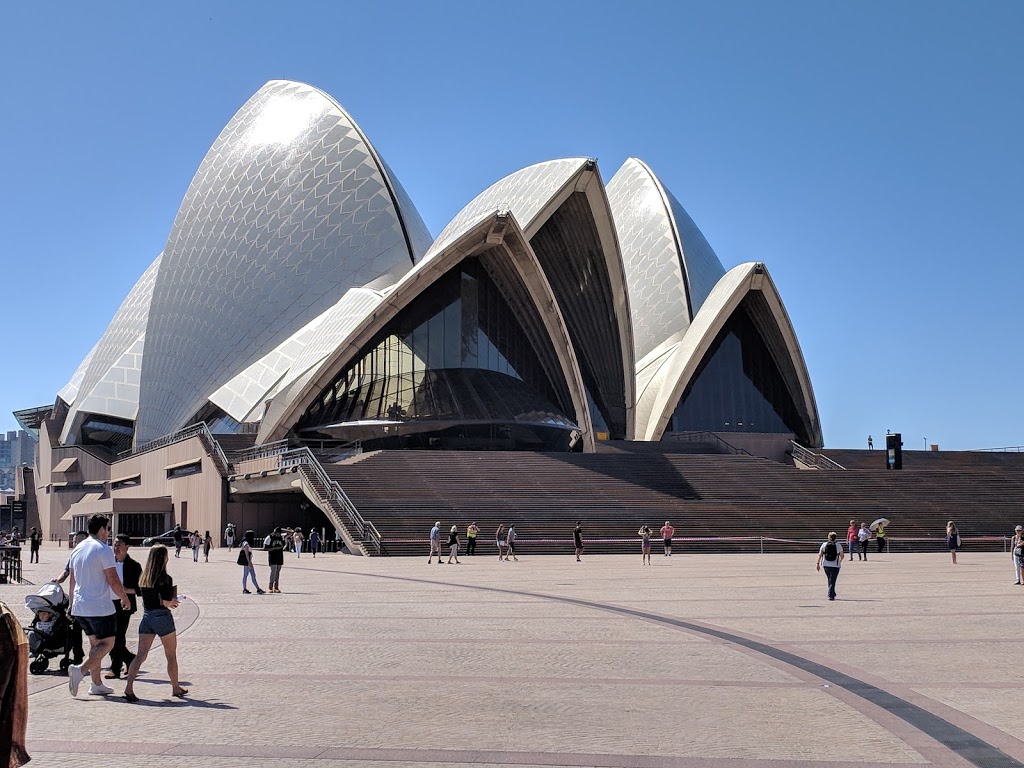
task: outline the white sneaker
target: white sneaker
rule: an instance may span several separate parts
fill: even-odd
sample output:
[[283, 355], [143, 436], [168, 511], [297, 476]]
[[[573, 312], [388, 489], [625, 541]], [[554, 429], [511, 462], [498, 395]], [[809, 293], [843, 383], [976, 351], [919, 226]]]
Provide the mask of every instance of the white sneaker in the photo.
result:
[[84, 676], [80, 666], [78, 665], [72, 665], [68, 667], [69, 684], [69, 690], [72, 696], [77, 697], [79, 686]]
[[113, 693], [113, 689], [103, 684], [99, 684], [91, 683], [88, 692], [91, 695], [108, 695]]

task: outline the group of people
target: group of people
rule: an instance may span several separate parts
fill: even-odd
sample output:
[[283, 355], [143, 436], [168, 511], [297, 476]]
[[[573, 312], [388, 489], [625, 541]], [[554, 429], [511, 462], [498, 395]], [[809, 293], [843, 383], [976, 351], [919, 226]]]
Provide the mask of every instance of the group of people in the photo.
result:
[[[499, 524], [495, 533], [495, 540], [499, 561], [518, 561], [515, 544], [518, 535], [513, 524]], [[436, 521], [429, 534], [430, 551], [428, 557], [428, 564], [432, 564], [436, 554], [438, 564], [445, 564], [442, 558], [443, 537], [441, 521]], [[452, 525], [448, 534], [448, 564], [459, 564], [460, 541], [458, 525]], [[643, 525], [636, 534], [640, 537], [643, 564], [650, 565], [652, 530], [648, 525]], [[664, 547], [664, 555], [668, 557], [672, 555], [673, 539], [676, 530], [667, 519], [660, 530]], [[466, 555], [474, 555], [480, 530], [475, 520], [467, 526], [466, 537]], [[584, 548], [582, 521], [576, 521], [573, 536], [576, 561], [580, 563]]]
[[[280, 593], [280, 574], [284, 564], [284, 552], [293, 550], [297, 559], [301, 556], [306, 539], [300, 528], [288, 529], [278, 526], [264, 538], [263, 547], [267, 554], [270, 571], [268, 589], [264, 591], [258, 584], [253, 557], [253, 547], [257, 537], [253, 530], [247, 530], [241, 540], [237, 564], [243, 567], [242, 580], [242, 594], [251, 594], [248, 583], [250, 578], [257, 594]], [[312, 528], [309, 538], [309, 548], [314, 558], [319, 550], [321, 543], [320, 533]]]
[[878, 523], [875, 527], [874, 534], [865, 522], [861, 522], [858, 526], [855, 520], [850, 520], [847, 536], [847, 552], [852, 562], [855, 552], [860, 560], [867, 560], [869, 544], [873, 536], [877, 544], [877, 552], [882, 553], [887, 551], [887, 537], [885, 523]]
[[[36, 527], [31, 527], [28, 535], [26, 538], [29, 543], [30, 551], [30, 563], [34, 562], [39, 563], [39, 552], [42, 541], [42, 536]], [[0, 546], [9, 546], [20, 547], [24, 540], [17, 526], [15, 526], [8, 532], [0, 531]]]
[[[162, 545], [152, 546], [144, 568], [129, 555], [130, 539], [125, 533], [117, 535], [112, 549], [107, 543], [109, 522], [107, 516], [96, 514], [88, 520], [88, 533], [79, 533], [63, 574], [53, 581], [59, 582], [69, 579], [70, 611], [78, 630], [90, 640], [88, 656], [79, 651], [77, 662], [68, 667], [70, 693], [77, 697], [82, 680], [90, 678], [89, 695], [105, 696], [112, 694], [114, 690], [103, 682], [102, 665], [105, 656], [110, 655], [110, 667], [105, 679], [117, 679], [125, 669], [127, 676], [124, 698], [131, 703], [139, 700], [134, 691], [135, 680], [158, 636], [164, 648], [173, 697], [183, 697], [189, 692], [179, 682], [175, 623], [171, 612], [185, 596], [179, 596], [173, 580], [167, 572], [168, 549]], [[133, 654], [127, 649], [126, 636], [131, 616], [137, 609], [137, 599], [140, 594], [143, 602], [143, 616], [140, 622], [137, 652]]]
[[193, 553], [193, 562], [198, 562], [200, 549], [202, 549], [204, 556], [204, 562], [209, 562], [209, 554], [214, 545], [209, 529], [202, 536], [197, 528], [193, 533], [188, 533], [182, 530], [180, 525], [177, 525], [173, 533], [173, 541], [175, 549], [175, 558], [180, 557], [180, 553], [186, 540]]

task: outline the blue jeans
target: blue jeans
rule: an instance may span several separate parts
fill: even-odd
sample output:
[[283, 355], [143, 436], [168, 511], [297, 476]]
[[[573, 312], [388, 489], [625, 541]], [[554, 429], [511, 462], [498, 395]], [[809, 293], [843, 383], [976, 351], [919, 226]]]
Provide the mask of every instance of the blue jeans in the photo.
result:
[[829, 599], [834, 599], [836, 595], [836, 591], [835, 589], [838, 576], [841, 568], [837, 566], [827, 566], [827, 565], [823, 567], [826, 574], [828, 585], [828, 595]]
[[250, 576], [251, 576], [254, 587], [258, 590], [260, 589], [256, 579], [256, 575], [254, 567], [251, 565], [245, 565], [243, 568], [243, 572], [242, 583], [243, 589], [247, 589], [247, 583]]

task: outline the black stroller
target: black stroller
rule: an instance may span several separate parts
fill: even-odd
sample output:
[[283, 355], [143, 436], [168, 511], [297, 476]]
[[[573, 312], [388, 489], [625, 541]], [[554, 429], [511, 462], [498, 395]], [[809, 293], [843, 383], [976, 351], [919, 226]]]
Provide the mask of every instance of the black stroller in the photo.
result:
[[50, 582], [42, 586], [37, 593], [26, 596], [26, 607], [33, 612], [34, 616], [29, 626], [25, 628], [28, 640], [31, 660], [28, 668], [32, 674], [42, 674], [47, 669], [50, 659], [60, 657], [59, 667], [62, 674], [66, 674], [71, 663], [71, 618], [68, 614], [69, 601], [62, 587], [58, 583]]

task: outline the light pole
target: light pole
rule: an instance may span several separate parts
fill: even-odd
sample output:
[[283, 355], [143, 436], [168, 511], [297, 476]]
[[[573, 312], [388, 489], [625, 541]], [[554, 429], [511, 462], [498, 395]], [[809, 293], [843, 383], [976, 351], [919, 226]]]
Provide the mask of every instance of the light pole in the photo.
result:
[[928, 449], [927, 444], [927, 438], [923, 438], [924, 442], [924, 449], [926, 453]]

